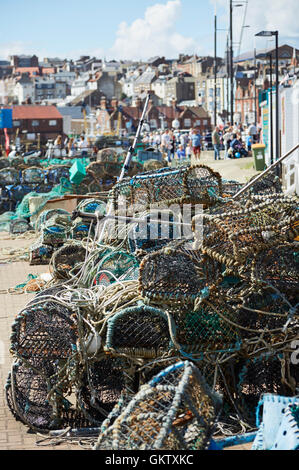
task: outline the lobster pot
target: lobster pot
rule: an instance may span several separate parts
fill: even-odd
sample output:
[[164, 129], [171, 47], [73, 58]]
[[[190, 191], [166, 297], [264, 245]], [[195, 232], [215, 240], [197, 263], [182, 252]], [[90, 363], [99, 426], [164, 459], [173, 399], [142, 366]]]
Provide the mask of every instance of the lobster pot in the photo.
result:
[[32, 265], [48, 265], [51, 259], [53, 252], [53, 247], [49, 245], [46, 245], [42, 243], [41, 237], [30, 247], [29, 258], [29, 264]]
[[74, 222], [71, 228], [70, 235], [72, 239], [77, 240], [82, 240], [88, 238], [89, 232], [91, 236], [94, 234], [94, 230], [90, 230], [90, 226], [89, 223], [84, 223], [83, 220], [76, 220], [78, 221]]
[[11, 234], [15, 235], [24, 233], [31, 229], [31, 228], [27, 220], [25, 219], [16, 219], [12, 221], [11, 220], [9, 230]]
[[106, 340], [106, 349], [121, 352], [135, 356], [152, 358], [160, 356], [169, 351], [173, 346], [170, 339], [168, 320], [167, 315], [161, 310], [148, 306], [142, 305], [140, 306], [130, 307], [120, 311], [108, 320]]
[[[259, 337], [261, 331], [263, 331], [263, 341], [267, 341], [273, 345], [280, 340], [290, 340], [295, 338], [298, 333], [298, 309], [293, 309], [286, 298], [276, 290], [270, 286], [254, 290], [254, 289], [245, 297], [241, 306], [235, 310], [235, 321], [241, 328], [240, 333], [242, 337], [251, 338]], [[288, 325], [288, 330], [284, 331], [285, 325]], [[286, 336], [286, 331], [289, 334]]]
[[209, 444], [215, 419], [220, 405], [220, 399], [216, 394], [212, 393], [196, 367], [188, 362], [179, 362], [163, 371], [152, 379], [148, 384], [144, 385], [128, 404], [120, 408], [119, 414], [113, 424], [107, 427], [109, 418], [103, 424], [95, 449], [100, 450], [114, 449], [112, 450], [205, 450]]
[[[203, 300], [200, 306], [195, 310], [184, 310], [181, 306], [180, 310], [173, 312], [176, 324], [176, 341], [181, 345], [181, 350], [189, 354], [197, 355], [215, 353], [220, 351], [230, 353], [239, 349], [240, 335], [238, 328], [230, 323], [235, 317], [233, 310], [226, 301], [212, 300], [209, 301]], [[170, 313], [172, 309], [170, 306]]]
[[[13, 415], [23, 423], [36, 431], [44, 431], [50, 429], [53, 416], [53, 407], [47, 399], [49, 389], [49, 385], [43, 376], [22, 364], [22, 360], [13, 364], [11, 372], [8, 377], [7, 383], [5, 388], [6, 394], [6, 400], [9, 408]], [[49, 377], [58, 371], [54, 364], [48, 364], [48, 373]], [[34, 367], [39, 367], [40, 363], [35, 361]]]
[[20, 202], [24, 197], [26, 195], [32, 191], [32, 189], [30, 186], [22, 184], [14, 186], [11, 190], [12, 196], [15, 201]]
[[110, 252], [104, 255], [104, 256], [99, 262], [97, 268], [97, 272], [94, 280], [96, 284], [101, 284], [101, 279], [110, 279], [109, 284], [114, 282], [118, 280], [130, 280], [138, 278], [139, 270], [139, 264], [136, 258], [131, 254], [127, 253], [123, 251], [116, 251], [114, 252]]
[[[213, 216], [204, 214], [193, 218], [193, 227], [197, 226], [201, 228], [202, 226], [199, 222], [203, 221], [203, 229], [198, 231], [195, 228], [195, 237], [196, 245], [202, 246], [204, 252], [228, 266], [240, 265], [244, 264], [249, 257], [252, 257], [259, 252], [274, 245], [280, 244], [287, 238], [287, 231], [290, 227], [290, 223], [296, 218], [297, 206], [295, 199], [276, 201], [276, 205], [268, 201], [252, 206], [247, 209], [235, 210]], [[205, 235], [202, 239], [202, 231]]]
[[299, 285], [298, 281], [299, 263], [299, 248], [297, 243], [285, 243], [284, 245], [274, 246], [259, 254], [255, 259], [253, 264], [252, 275], [256, 281], [264, 281], [270, 284], [276, 288], [282, 293], [286, 294], [289, 301], [291, 301], [295, 306], [299, 301]]
[[85, 260], [86, 254], [86, 250], [81, 244], [74, 242], [70, 242], [57, 249], [54, 253], [52, 259], [52, 266], [54, 274], [57, 279], [68, 279], [71, 275], [76, 273], [80, 268]]
[[22, 182], [25, 183], [34, 184], [39, 183], [43, 183], [45, 179], [45, 174], [43, 169], [38, 167], [31, 167], [24, 170], [23, 169], [22, 176]]
[[69, 171], [70, 167], [68, 166], [55, 166], [53, 167], [48, 167], [47, 172], [46, 170], [47, 183], [49, 184], [56, 185], [60, 183], [61, 178], [65, 178], [65, 179], [69, 180]]
[[59, 215], [67, 217], [70, 223], [71, 219], [70, 214], [66, 210], [58, 208], [55, 209], [53, 209], [42, 211], [41, 213], [38, 217], [36, 224], [36, 230], [40, 232], [41, 227], [48, 221], [54, 217]]
[[182, 247], [169, 247], [146, 256], [142, 261], [140, 267], [139, 286], [139, 290], [142, 295], [151, 299], [162, 300], [171, 303], [179, 301], [192, 301], [204, 294], [209, 283], [216, 283], [220, 275], [218, 263], [209, 258], [204, 256], [198, 251], [190, 251], [186, 250]]
[[11, 344], [12, 351], [19, 357], [30, 361], [34, 359], [43, 360], [49, 360], [66, 359], [70, 357], [73, 351], [76, 351], [77, 332], [75, 319], [72, 316], [72, 311], [67, 308], [54, 299], [49, 301], [41, 296], [35, 299], [30, 305], [20, 312], [12, 325]]
[[95, 425], [100, 425], [109, 414], [117, 403], [120, 398], [122, 393], [130, 393], [132, 396], [132, 390], [134, 378], [135, 368], [128, 359], [107, 357], [107, 358], [87, 364], [88, 370], [88, 374], [85, 372], [80, 380], [81, 384], [77, 391], [77, 399], [81, 409], [88, 420]]
[[2, 168], [0, 171], [0, 185], [2, 186], [13, 185], [19, 182], [20, 180], [19, 175], [19, 171], [16, 170], [16, 169], [8, 167], [9, 168]]
[[49, 184], [41, 183], [34, 190], [39, 194], [46, 194], [52, 191], [53, 187], [53, 186]]
[[39, 156], [31, 155], [29, 156], [24, 158], [26, 165], [30, 166], [34, 166], [36, 167], [40, 166], [40, 158]]
[[43, 227], [41, 234], [41, 240], [42, 244], [47, 245], [56, 246], [61, 245], [67, 240], [67, 236], [66, 227], [56, 224], [57, 225], [47, 224], [47, 226]]
[[187, 204], [198, 204], [213, 205], [222, 193], [220, 175], [209, 168], [202, 165], [192, 167], [183, 167], [179, 169], [163, 169], [138, 175], [132, 178], [126, 178], [121, 183], [117, 183], [113, 189], [112, 195], [114, 210], [118, 211], [119, 205], [126, 201], [128, 207], [129, 213], [136, 211], [136, 207], [143, 206], [145, 209], [154, 204], [156, 205]]
[[[247, 191], [254, 195], [268, 195], [281, 194], [283, 192], [281, 179], [277, 176], [276, 171], [276, 167], [266, 174], [250, 187]], [[255, 176], [249, 180], [249, 182], [253, 180]]]
[[[31, 361], [31, 367], [19, 360], [14, 362], [11, 372], [8, 377], [5, 389], [6, 399], [9, 408], [15, 418], [36, 432], [44, 432], [53, 429], [59, 429], [70, 426], [74, 428], [91, 426], [91, 422], [86, 420], [85, 416], [80, 411], [73, 408], [72, 405], [65, 397], [68, 393], [67, 387], [61, 383], [57, 386], [59, 379], [59, 367], [57, 361], [46, 361], [37, 360]], [[47, 398], [50, 390], [52, 394], [51, 399]], [[41, 375], [38, 370], [42, 371]]]
[[95, 214], [96, 212], [102, 215], [104, 215], [106, 211], [106, 203], [100, 200], [96, 199], [87, 199], [82, 201], [78, 204], [77, 209], [78, 211], [85, 212], [88, 214]]
[[0, 160], [0, 169], [6, 168], [11, 166], [9, 159], [6, 157], [1, 157]]
[[128, 243], [130, 251], [134, 253], [140, 250], [145, 254], [162, 249], [166, 245], [173, 240], [180, 239], [182, 234], [180, 223], [181, 219], [180, 215], [177, 215], [170, 211], [152, 211], [148, 214], [142, 217], [144, 221], [133, 225], [131, 229], [128, 232]]
[[243, 184], [233, 180], [227, 180], [223, 179], [222, 182], [222, 196], [225, 197], [230, 198], [232, 197], [242, 188]]
[[14, 168], [19, 169], [23, 168], [24, 162], [24, 158], [19, 156], [14, 156], [16, 157], [9, 158], [9, 160], [10, 166]]
[[126, 202], [128, 214], [132, 214], [136, 211], [136, 207], [142, 207], [147, 208], [152, 204], [160, 202], [169, 203], [174, 203], [178, 201], [184, 196], [183, 183], [183, 174], [187, 170], [183, 169], [181, 170], [175, 170], [151, 172], [135, 176], [132, 178], [125, 178], [122, 182], [115, 185], [112, 191], [113, 207], [115, 211], [118, 211], [120, 205]]
[[97, 161], [89, 164], [86, 168], [87, 173], [93, 175], [93, 176], [95, 179], [102, 178], [105, 172], [104, 169], [104, 162]]
[[283, 361], [287, 358], [282, 354], [265, 353], [258, 356], [258, 357], [246, 360], [238, 376], [238, 387], [239, 405], [243, 411], [242, 415], [246, 417], [248, 422], [252, 422], [253, 426], [255, 423], [255, 411], [261, 396], [265, 393], [284, 394], [292, 395], [293, 393], [287, 384], [290, 377], [288, 377], [288, 368], [285, 372], [285, 377], [283, 377], [284, 372]]
[[208, 206], [214, 205], [214, 204], [222, 195], [222, 182], [220, 174], [215, 172], [207, 166], [201, 165], [191, 167], [184, 173], [183, 183], [187, 200], [191, 202]]
[[97, 155], [97, 161], [102, 162], [117, 162], [118, 153], [112, 148], [106, 148], [101, 150], [100, 150]]

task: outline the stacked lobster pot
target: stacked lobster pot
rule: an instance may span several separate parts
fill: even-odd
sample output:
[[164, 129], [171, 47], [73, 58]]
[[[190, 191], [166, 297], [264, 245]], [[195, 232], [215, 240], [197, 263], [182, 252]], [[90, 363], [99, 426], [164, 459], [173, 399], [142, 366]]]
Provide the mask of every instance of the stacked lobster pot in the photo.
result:
[[[50, 430], [79, 425], [84, 421], [97, 430], [94, 447], [98, 449], [206, 449], [212, 437], [220, 433], [239, 433], [255, 428], [255, 413], [261, 394], [274, 393], [290, 397], [298, 394], [299, 380], [298, 369], [292, 360], [293, 347], [299, 335], [299, 300], [298, 197], [283, 195], [275, 173], [269, 174], [239, 199], [231, 198], [238, 190], [236, 182], [223, 181], [218, 173], [203, 165], [173, 169], [161, 169], [125, 179], [112, 188], [107, 206], [88, 201], [79, 209], [82, 219], [94, 218], [96, 225], [95, 236], [84, 246], [77, 240], [56, 250], [51, 262], [57, 283], [38, 295], [18, 316], [13, 327], [12, 346], [15, 362], [7, 387], [8, 402], [13, 414], [34, 429]], [[189, 211], [189, 220], [184, 212], [186, 204]], [[33, 387], [36, 383], [40, 392], [35, 394]]]

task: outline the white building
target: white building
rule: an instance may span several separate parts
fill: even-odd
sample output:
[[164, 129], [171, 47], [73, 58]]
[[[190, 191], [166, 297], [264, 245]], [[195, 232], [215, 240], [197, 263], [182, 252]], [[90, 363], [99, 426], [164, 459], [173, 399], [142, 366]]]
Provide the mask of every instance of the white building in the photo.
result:
[[78, 96], [86, 91], [87, 87], [87, 83], [90, 78], [89, 74], [85, 74], [83, 75], [82, 75], [75, 80], [74, 81], [71, 86], [71, 95], [75, 97]]
[[167, 91], [167, 86], [166, 88], [167, 79], [165, 78], [161, 78], [161, 77], [154, 81], [152, 85], [152, 89], [157, 96], [162, 99], [163, 103], [167, 104], [166, 103]]
[[[227, 110], [227, 78], [224, 76], [217, 76], [216, 87], [216, 96], [217, 110], [217, 114], [222, 114], [224, 110]], [[205, 108], [209, 113], [213, 119], [214, 113], [214, 108], [215, 102], [214, 98], [215, 92], [215, 79], [211, 77], [207, 78], [206, 93], [205, 104]]]
[[29, 78], [28, 76], [24, 75], [23, 75], [20, 80], [16, 83], [14, 91], [16, 98], [17, 96], [18, 104], [20, 105], [28, 100], [32, 103], [36, 102], [35, 101], [35, 90], [34, 81]]

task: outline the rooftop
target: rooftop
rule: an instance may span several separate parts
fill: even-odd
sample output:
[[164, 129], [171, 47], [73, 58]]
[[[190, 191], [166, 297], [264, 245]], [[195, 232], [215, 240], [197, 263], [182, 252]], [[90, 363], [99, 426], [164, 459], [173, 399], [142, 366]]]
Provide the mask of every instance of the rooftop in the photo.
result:
[[62, 116], [55, 106], [46, 106], [22, 105], [20, 106], [13, 106], [9, 108], [13, 110], [13, 119], [17, 120], [36, 119], [62, 119]]

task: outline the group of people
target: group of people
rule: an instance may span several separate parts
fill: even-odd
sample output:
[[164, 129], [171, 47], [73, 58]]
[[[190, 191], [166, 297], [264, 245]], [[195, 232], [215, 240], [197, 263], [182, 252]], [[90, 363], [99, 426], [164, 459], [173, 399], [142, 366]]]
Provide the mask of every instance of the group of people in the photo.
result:
[[75, 156], [78, 151], [81, 157], [87, 157], [89, 152], [93, 149], [93, 145], [90, 139], [85, 137], [85, 135], [81, 135], [78, 140], [73, 137], [66, 137], [64, 141], [62, 136], [58, 135], [54, 142], [53, 146], [54, 154], [56, 150], [57, 155], [64, 150], [68, 156]]
[[179, 159], [190, 159], [193, 154], [195, 159], [199, 159], [202, 148], [202, 137], [198, 128], [194, 128], [188, 133], [175, 131], [167, 129], [163, 131], [157, 131], [154, 133], [145, 134], [143, 137], [143, 143], [150, 147], [151, 147], [165, 155], [169, 164], [175, 157]]
[[229, 122], [221, 129], [216, 126], [211, 134], [201, 135], [199, 128], [194, 128], [187, 132], [176, 131], [167, 129], [163, 131], [159, 131], [143, 134], [143, 142], [147, 147], [151, 147], [163, 154], [169, 163], [175, 158], [180, 159], [190, 159], [193, 155], [195, 160], [199, 160], [201, 151], [208, 149], [208, 135], [210, 137], [214, 153], [215, 160], [221, 160], [221, 150], [224, 150], [224, 159], [245, 157], [250, 155], [252, 144], [259, 142], [259, 131], [256, 126], [252, 124], [248, 127], [235, 124], [232, 126]]
[[230, 158], [237, 158], [246, 157], [250, 155], [253, 144], [259, 142], [260, 137], [258, 128], [252, 123], [249, 127], [245, 126], [240, 125], [242, 124], [231, 126], [229, 122], [228, 124], [223, 130], [222, 137], [225, 153], [225, 159]]

